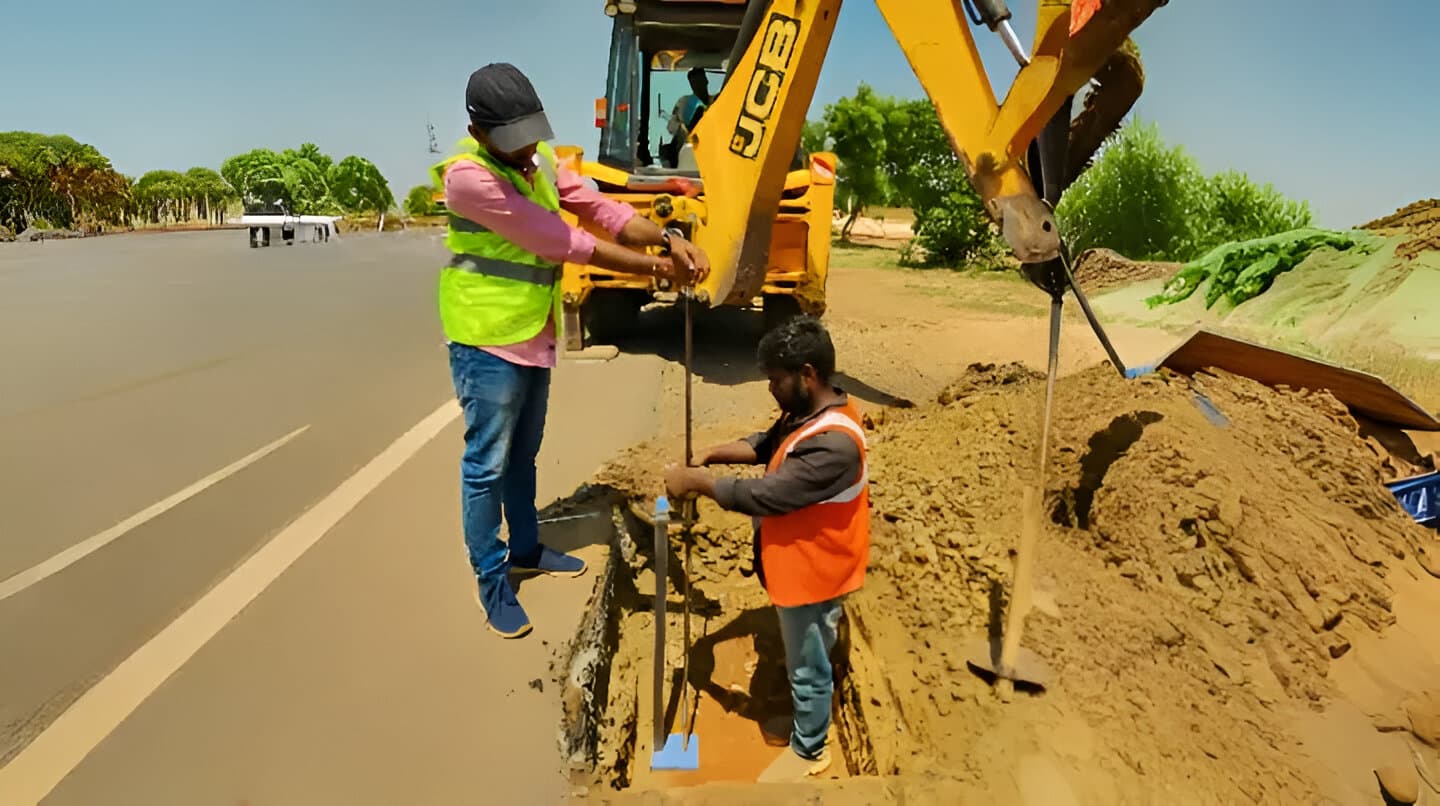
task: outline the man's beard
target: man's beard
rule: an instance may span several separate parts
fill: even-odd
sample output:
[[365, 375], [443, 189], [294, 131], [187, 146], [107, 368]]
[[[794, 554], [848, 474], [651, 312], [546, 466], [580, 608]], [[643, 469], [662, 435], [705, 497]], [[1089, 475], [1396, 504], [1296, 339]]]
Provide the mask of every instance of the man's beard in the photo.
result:
[[782, 411], [795, 416], [803, 416], [809, 414], [813, 405], [813, 395], [803, 385], [797, 384], [787, 403], [781, 405]]

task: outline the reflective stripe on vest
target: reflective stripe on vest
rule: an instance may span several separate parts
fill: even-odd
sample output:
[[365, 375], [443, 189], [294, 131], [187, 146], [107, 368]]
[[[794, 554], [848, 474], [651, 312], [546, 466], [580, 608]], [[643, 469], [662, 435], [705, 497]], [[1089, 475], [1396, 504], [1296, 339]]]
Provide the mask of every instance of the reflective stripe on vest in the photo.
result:
[[448, 212], [448, 224], [450, 229], [454, 231], [468, 234], [479, 233], [487, 233], [491, 231], [484, 226], [460, 215], [453, 212]]
[[828, 431], [843, 431], [855, 440], [861, 458], [856, 482], [825, 500], [787, 514], [760, 518], [760, 549], [763, 579], [774, 604], [786, 608], [827, 601], [858, 589], [863, 583], [869, 550], [867, 441], [853, 400], [843, 407], [830, 409], [785, 438], [767, 465], [767, 474], [774, 474], [802, 441]]
[[556, 274], [554, 269], [533, 266], [476, 255], [458, 254], [453, 256], [447, 267], [469, 273], [503, 278], [541, 286], [549, 286], [553, 284]]
[[821, 415], [786, 439], [783, 453], [772, 458], [770, 472], [778, 469], [780, 462], [789, 456], [800, 442], [825, 430], [838, 429], [848, 431], [859, 443], [862, 449], [862, 457], [860, 477], [856, 483], [817, 504], [847, 503], [856, 499], [865, 488], [868, 482], [868, 462], [863, 456], [868, 444], [862, 427], [840, 410], [832, 408]]

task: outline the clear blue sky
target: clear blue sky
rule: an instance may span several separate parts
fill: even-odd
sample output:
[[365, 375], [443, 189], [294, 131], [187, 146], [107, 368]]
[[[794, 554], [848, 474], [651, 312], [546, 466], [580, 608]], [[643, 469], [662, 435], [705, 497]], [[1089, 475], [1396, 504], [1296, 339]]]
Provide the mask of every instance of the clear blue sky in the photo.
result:
[[[257, 146], [284, 148], [312, 140], [338, 159], [353, 152], [374, 159], [399, 195], [426, 178], [428, 116], [444, 149], [464, 132], [463, 89], [469, 72], [489, 61], [512, 61], [530, 73], [546, 104], [560, 141], [596, 148], [592, 99], [603, 93], [609, 26], [600, 0], [428, 0], [421, 2], [315, 0], [206, 2], [82, 0], [65, 5], [64, 17], [12, 8], [2, 13], [0, 128], [65, 133], [100, 147], [124, 173], [218, 165], [226, 156]], [[1165, 138], [1188, 148], [1208, 171], [1236, 168], [1311, 203], [1323, 226], [1356, 225], [1417, 199], [1440, 196], [1440, 157], [1435, 152], [1440, 115], [1430, 84], [1440, 67], [1432, 36], [1440, 29], [1440, 4], [1429, 0], [1391, 0], [1375, 4], [1318, 0], [1172, 0], [1137, 33], [1149, 79], [1137, 113], [1158, 123]], [[871, 0], [851, 0], [845, 5], [811, 115], [866, 80], [883, 93], [918, 97], [919, 86]], [[997, 41], [981, 30], [982, 49], [1002, 92], [1015, 71]], [[1017, 25], [1026, 41], [1033, 30], [1033, 0], [1012, 0]]]

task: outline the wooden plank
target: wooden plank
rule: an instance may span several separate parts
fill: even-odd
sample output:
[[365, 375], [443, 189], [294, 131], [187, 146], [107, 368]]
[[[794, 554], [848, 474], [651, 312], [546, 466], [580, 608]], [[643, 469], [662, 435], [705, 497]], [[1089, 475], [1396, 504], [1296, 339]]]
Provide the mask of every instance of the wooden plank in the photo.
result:
[[1186, 375], [1210, 368], [1220, 369], [1271, 386], [1327, 390], [1356, 413], [1409, 430], [1440, 431], [1440, 420], [1377, 376], [1251, 343], [1200, 328], [1162, 359], [1158, 365]]

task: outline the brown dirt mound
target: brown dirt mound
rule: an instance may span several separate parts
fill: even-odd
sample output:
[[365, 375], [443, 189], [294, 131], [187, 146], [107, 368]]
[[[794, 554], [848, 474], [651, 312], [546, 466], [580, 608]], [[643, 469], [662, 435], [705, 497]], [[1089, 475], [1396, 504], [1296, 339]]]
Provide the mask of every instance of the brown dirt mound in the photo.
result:
[[1097, 290], [1156, 278], [1169, 277], [1181, 267], [1180, 263], [1133, 261], [1109, 249], [1098, 248], [1086, 250], [1076, 260], [1073, 272], [1077, 283], [1087, 290]]
[[[966, 646], [990, 630], [1008, 592], [1011, 548], [1019, 531], [1021, 490], [1032, 469], [1043, 383], [1024, 367], [978, 365], [941, 394], [942, 402], [872, 418], [873, 549], [867, 586], [848, 601], [847, 612], [867, 656], [853, 663], [861, 711], [869, 719], [875, 771], [885, 776], [939, 775], [978, 799], [1018, 803], [1036, 783], [1025, 771], [1040, 770], [1060, 803], [1066, 792], [1080, 802], [1316, 802], [1321, 795], [1289, 725], [1294, 707], [1317, 707], [1332, 694], [1326, 670], [1361, 635], [1393, 624], [1388, 570], [1410, 559], [1428, 533], [1410, 521], [1382, 485], [1380, 463], [1344, 407], [1328, 394], [1278, 391], [1233, 375], [1157, 376], [1126, 382], [1102, 367], [1060, 380], [1046, 500], [1048, 522], [1038, 561], [1039, 589], [1023, 642], [1051, 663], [1057, 678], [1046, 693], [1002, 705], [964, 663]], [[722, 630], [735, 611], [766, 606], [763, 594], [749, 577], [749, 523], [706, 504], [700, 510], [708, 530], [698, 541], [696, 585], [727, 604], [713, 614]], [[657, 488], [660, 462], [654, 448], [641, 448], [609, 469], [602, 480], [649, 498]]]
[[[881, 636], [897, 636], [884, 660], [900, 659], [920, 683], [912, 693], [932, 702], [912, 712], [947, 766], [971, 767], [992, 740], [1047, 745], [1046, 735], [1082, 736], [1086, 752], [1051, 749], [1074, 764], [1070, 781], [1085, 801], [1146, 800], [1183, 785], [1225, 801], [1282, 793], [1308, 803], [1314, 796], [1284, 732], [1281, 705], [1317, 703], [1330, 692], [1324, 679], [1330, 659], [1345, 654], [1357, 633], [1393, 623], [1384, 568], [1409, 556], [1424, 536], [1382, 487], [1378, 463], [1343, 406], [1328, 395], [1281, 392], [1235, 376], [1157, 377], [1126, 383], [1105, 369], [1063, 379], [1057, 390], [1056, 446], [1046, 498], [1052, 521], [1038, 565], [1056, 602], [1055, 616], [1032, 615], [1026, 642], [1057, 669], [1059, 689], [1043, 696], [1051, 708], [1018, 709], [1021, 726], [1011, 721], [1016, 710], [983, 698], [966, 706], [968, 683], [956, 673], [958, 648], [991, 620], [991, 600], [1008, 586], [1008, 552], [1019, 530], [1022, 479], [1029, 466], [1043, 384], [965, 398], [949, 406], [890, 419], [873, 450], [876, 582], [862, 596]], [[1216, 426], [1196, 403], [1199, 390], [1229, 421]]]
[[943, 406], [982, 392], [994, 390], [1014, 384], [1029, 382], [1045, 376], [1020, 363], [1012, 362], [1000, 366], [986, 363], [976, 363], [969, 366], [965, 375], [945, 387], [938, 396], [937, 402]]
[[1410, 259], [1425, 251], [1440, 250], [1440, 198], [1412, 203], [1390, 215], [1365, 224], [1362, 229], [1390, 232], [1404, 232], [1410, 235], [1409, 239], [1398, 247], [1396, 254], [1402, 259]]
[[1380, 229], [1409, 228], [1440, 223], [1440, 199], [1431, 199], [1418, 201], [1404, 207], [1392, 214], [1370, 222], [1362, 226], [1363, 229], [1375, 230]]

